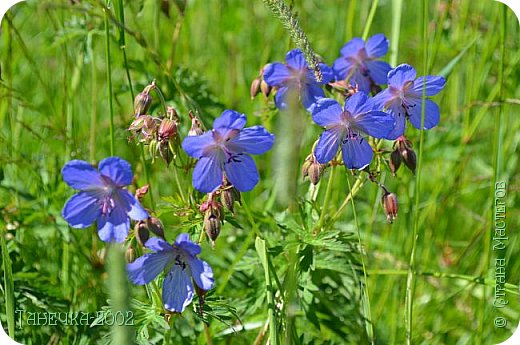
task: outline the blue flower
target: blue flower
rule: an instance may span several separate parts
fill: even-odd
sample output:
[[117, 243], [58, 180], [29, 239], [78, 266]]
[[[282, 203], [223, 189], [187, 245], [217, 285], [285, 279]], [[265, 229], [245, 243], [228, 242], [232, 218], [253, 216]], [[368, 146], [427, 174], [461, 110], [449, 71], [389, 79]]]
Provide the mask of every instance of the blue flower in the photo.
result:
[[130, 280], [135, 284], [142, 285], [149, 283], [158, 275], [164, 271], [166, 275], [163, 281], [163, 285], [162, 298], [166, 309], [173, 312], [183, 312], [193, 299], [195, 292], [192, 280], [201, 289], [205, 291], [212, 289], [214, 284], [213, 272], [209, 264], [196, 257], [201, 251], [201, 247], [197, 244], [190, 241], [188, 234], [182, 233], [176, 239], [172, 246], [164, 240], [156, 237], [149, 239], [144, 245], [155, 252], [146, 254], [140, 257], [133, 262], [127, 265], [127, 269]]
[[343, 80], [348, 79], [350, 84], [357, 87], [359, 91], [369, 93], [373, 83], [380, 84], [387, 84], [387, 74], [391, 67], [388, 63], [381, 61], [377, 61], [376, 59], [385, 55], [388, 50], [388, 39], [382, 34], [376, 34], [368, 39], [365, 44], [362, 38], [354, 38], [344, 45], [340, 52], [342, 56], [335, 61], [333, 65], [334, 74], [337, 80]]
[[219, 118], [215, 119], [213, 125], [214, 129], [199, 136], [188, 136], [182, 141], [182, 146], [189, 156], [199, 159], [193, 173], [193, 184], [195, 188], [204, 193], [214, 192], [222, 183], [224, 172], [229, 181], [240, 191], [245, 192], [253, 189], [260, 179], [254, 160], [247, 154], [261, 154], [269, 150], [274, 142], [274, 135], [270, 133], [262, 126], [244, 128], [247, 117], [232, 110], [225, 110]]
[[372, 101], [364, 92], [358, 92], [345, 101], [344, 110], [336, 100], [325, 98], [318, 100], [312, 112], [312, 117], [315, 122], [326, 129], [320, 137], [314, 152], [316, 158], [319, 163], [325, 164], [334, 158], [341, 143], [343, 161], [348, 169], [362, 169], [370, 163], [373, 155], [372, 147], [360, 133], [365, 133], [376, 138], [383, 138], [391, 131], [395, 123], [391, 115], [381, 111], [375, 111]]
[[[406, 117], [410, 121], [415, 128], [420, 129], [421, 126], [423, 87], [425, 87], [426, 96], [431, 96], [435, 95], [442, 90], [445, 85], [445, 79], [440, 76], [429, 76], [416, 78], [416, 72], [414, 68], [407, 64], [402, 64], [388, 72], [388, 88], [376, 95], [374, 99], [377, 109], [384, 109], [395, 117], [396, 124], [394, 130], [385, 138], [394, 140], [404, 134]], [[440, 119], [439, 108], [432, 100], [425, 99], [424, 124], [424, 129], [430, 129], [434, 127], [438, 124]]]
[[287, 64], [277, 63], [272, 63], [265, 67], [263, 74], [264, 79], [267, 84], [274, 87], [279, 87], [275, 97], [275, 104], [280, 109], [286, 109], [289, 95], [293, 92], [299, 96], [304, 107], [309, 110], [316, 100], [325, 96], [320, 84], [326, 84], [333, 79], [333, 74], [331, 68], [325, 64], [320, 63], [319, 67], [322, 73], [322, 82], [317, 82], [313, 71], [308, 66], [302, 51], [297, 48], [288, 52], [286, 56], [286, 60]]
[[105, 242], [123, 242], [127, 236], [130, 225], [129, 217], [135, 220], [147, 219], [148, 215], [141, 205], [130, 192], [122, 188], [132, 183], [133, 176], [130, 164], [126, 161], [118, 157], [110, 157], [101, 161], [99, 165], [99, 171], [83, 160], [73, 160], [66, 163], [62, 170], [63, 180], [71, 187], [80, 191], [66, 202], [62, 211], [63, 218], [74, 228], [87, 228], [97, 220], [98, 236]]

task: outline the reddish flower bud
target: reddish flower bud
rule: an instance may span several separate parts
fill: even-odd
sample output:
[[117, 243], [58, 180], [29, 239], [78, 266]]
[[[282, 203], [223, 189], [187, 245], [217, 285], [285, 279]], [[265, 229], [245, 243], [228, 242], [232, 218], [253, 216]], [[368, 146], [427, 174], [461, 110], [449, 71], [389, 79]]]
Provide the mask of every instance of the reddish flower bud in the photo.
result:
[[164, 239], [164, 227], [162, 223], [159, 218], [152, 216], [146, 220], [148, 229], [156, 235]]
[[137, 189], [135, 193], [135, 197], [140, 201], [147, 193], [150, 186], [151, 185], [147, 184]]
[[146, 221], [141, 221], [137, 222], [134, 228], [135, 236], [136, 239], [139, 244], [139, 245], [144, 246], [144, 245], [149, 238], [149, 232], [148, 227], [146, 223]]
[[134, 100], [134, 113], [135, 117], [139, 117], [141, 115], [146, 114], [146, 113], [149, 109], [152, 102], [152, 98], [149, 93], [150, 91], [154, 86], [153, 85], [149, 85], [145, 87], [146, 88], [142, 92], [137, 95], [136, 96]]
[[252, 81], [250, 91], [251, 99], [255, 98], [257, 94], [261, 91], [260, 87], [261, 83], [261, 79], [260, 78], [256, 78]]
[[197, 117], [196, 117], [190, 110], [189, 115], [192, 121], [192, 124], [190, 129], [188, 133], [188, 136], [199, 136], [203, 134], [203, 131], [201, 127], [201, 124]]
[[387, 192], [383, 195], [382, 200], [384, 211], [387, 217], [387, 222], [391, 223], [397, 218], [398, 210], [398, 203], [396, 195], [393, 193], [389, 193]]
[[392, 173], [395, 177], [396, 172], [399, 168], [401, 164], [402, 161], [400, 153], [398, 149], [397, 149], [393, 151], [390, 156], [389, 166]]
[[262, 93], [266, 98], [269, 97], [270, 94], [272, 90], [272, 87], [269, 85], [263, 80], [262, 80], [260, 84], [260, 88]]
[[309, 180], [310, 180], [312, 184], [316, 185], [320, 180], [322, 176], [325, 169], [326, 165], [319, 163], [312, 152], [306, 159], [302, 167], [302, 173], [303, 177], [309, 176]]
[[165, 142], [174, 137], [177, 133], [177, 123], [174, 121], [168, 118], [167, 118], [162, 119], [162, 120], [158, 130], [158, 140], [161, 141], [165, 141]]

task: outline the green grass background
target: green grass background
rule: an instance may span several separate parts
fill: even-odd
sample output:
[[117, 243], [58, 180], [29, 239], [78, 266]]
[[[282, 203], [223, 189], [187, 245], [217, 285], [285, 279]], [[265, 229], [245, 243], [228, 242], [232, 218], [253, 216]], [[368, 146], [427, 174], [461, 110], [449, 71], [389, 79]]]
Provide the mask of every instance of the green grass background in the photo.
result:
[[[354, 197], [355, 213], [350, 203], [331, 221], [357, 178], [338, 166], [330, 190], [327, 209], [323, 209], [330, 168], [315, 191], [300, 176], [300, 167], [321, 130], [304, 111], [282, 114], [261, 96], [251, 101], [248, 87], [265, 63], [283, 60], [286, 52], [294, 47], [286, 30], [260, 0], [189, 1], [183, 15], [171, 0], [168, 18], [157, 0], [125, 1], [125, 46], [117, 25], [110, 20], [110, 34], [116, 154], [132, 162], [138, 186], [147, 182], [137, 145], [128, 142], [126, 129], [132, 120], [133, 95], [154, 79], [181, 116], [183, 135], [189, 127], [188, 110], [196, 110], [207, 127], [226, 108], [248, 114], [248, 125], [262, 124], [277, 135], [277, 144], [271, 152], [255, 159], [261, 174], [261, 184], [243, 196], [245, 203], [224, 226], [215, 250], [204, 240], [202, 257], [214, 267], [216, 289], [208, 299], [210, 325], [205, 331], [195, 309], [167, 324], [163, 319], [160, 302], [149, 300], [143, 288], [131, 287], [136, 321], [135, 334], [141, 343], [204, 344], [210, 337], [215, 344], [269, 343], [358, 344], [369, 342], [371, 323], [377, 345], [406, 343], [405, 287], [416, 221], [415, 287], [411, 341], [415, 344], [494, 344], [509, 337], [519, 321], [518, 287], [520, 267], [517, 230], [520, 226], [518, 148], [520, 137], [519, 104], [520, 59], [518, 19], [502, 4], [491, 1], [425, 1], [428, 16], [423, 17], [422, 1], [379, 0], [369, 34], [385, 33], [395, 45], [385, 60], [415, 65], [419, 75], [448, 72], [446, 88], [434, 99], [442, 109], [440, 126], [424, 133], [419, 188], [416, 177], [402, 167], [395, 178], [384, 167], [380, 180], [399, 197], [400, 212], [395, 224], [387, 224], [380, 203], [381, 191], [368, 181]], [[0, 316], [5, 329], [14, 310], [94, 312], [108, 306], [109, 290], [105, 247], [93, 229], [69, 229], [59, 213], [72, 192], [61, 180], [60, 169], [67, 160], [75, 158], [96, 162], [110, 155], [110, 115], [106, 67], [103, 1], [41, 1], [18, 4], [3, 18], [0, 37], [0, 227], [2, 232], [3, 276]], [[295, 0], [290, 2], [315, 51], [331, 65], [345, 42], [363, 34], [373, 2], [356, 0]], [[167, 239], [173, 240], [181, 230], [199, 236], [202, 218], [195, 212], [202, 195], [192, 191], [190, 174], [147, 159], [156, 210], [166, 226]], [[25, 326], [21, 329], [10, 327], [17, 341], [29, 344], [64, 344], [117, 343], [117, 331], [107, 326]], [[494, 180], [507, 182], [507, 250], [492, 251]], [[507, 308], [493, 308], [494, 258], [502, 254], [507, 262]], [[371, 318], [366, 322], [367, 304], [360, 291], [363, 273], [356, 236], [359, 231], [364, 249]], [[327, 225], [317, 241], [309, 234], [322, 211]], [[407, 133], [419, 153], [419, 131], [409, 129]], [[499, 315], [509, 320], [506, 328], [496, 328], [492, 321]], [[133, 90], [127, 80], [123, 50], [126, 54]], [[266, 303], [270, 295], [281, 308]], [[153, 112], [162, 111], [156, 97]], [[241, 328], [232, 312], [236, 312], [245, 328]], [[272, 329], [263, 328], [270, 316]], [[149, 196], [144, 204], [153, 207]], [[228, 332], [233, 324], [238, 333]]]

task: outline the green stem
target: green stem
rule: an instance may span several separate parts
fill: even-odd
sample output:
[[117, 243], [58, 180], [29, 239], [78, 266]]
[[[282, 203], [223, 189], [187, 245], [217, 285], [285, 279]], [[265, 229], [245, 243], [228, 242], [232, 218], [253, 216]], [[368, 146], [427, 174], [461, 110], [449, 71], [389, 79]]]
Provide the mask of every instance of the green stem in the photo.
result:
[[[90, 122], [89, 145], [89, 160], [91, 164], [95, 163], [96, 144], [97, 128], [97, 89], [96, 66], [96, 58], [92, 47], [90, 56], [91, 60], [91, 111]], [[93, 45], [93, 39], [91, 43]]]
[[[406, 284], [405, 311], [405, 318], [406, 340], [408, 345], [412, 345], [413, 331], [413, 308], [415, 285], [416, 258], [417, 242], [419, 234], [418, 232], [419, 222], [419, 201], [420, 197], [422, 156], [424, 137], [424, 127], [426, 92], [426, 83], [424, 83], [422, 93], [421, 118], [421, 124], [418, 156], [417, 161], [417, 169], [415, 195], [414, 219], [413, 224], [412, 247], [410, 254], [408, 272]], [[428, 55], [427, 16], [428, 18], [427, 4], [426, 0], [423, 0], [423, 48], [424, 52], [423, 61], [423, 68], [426, 75], [427, 73]]]
[[372, 5], [368, 16], [366, 24], [364, 28], [363, 34], [362, 36], [363, 40], [365, 40], [369, 37], [368, 36], [371, 26], [372, 22], [376, 12], [379, 0], [374, 0], [372, 3]]
[[398, 59], [399, 43], [400, 33], [401, 17], [403, 4], [403, 0], [392, 0], [392, 25], [390, 45], [390, 66], [396, 66]]
[[340, 217], [343, 210], [350, 201], [358, 192], [364, 184], [366, 180], [366, 175], [363, 175], [359, 174], [351, 189], [344, 200], [331, 219], [332, 224], [334, 222]]
[[[374, 332], [371, 313], [370, 298], [369, 299], [368, 283], [366, 265], [366, 254], [363, 248], [363, 244], [360, 231], [354, 200], [355, 199], [351, 198], [351, 202], [353, 214], [357, 232], [357, 236], [362, 266], [363, 274], [363, 280], [361, 289], [363, 305], [365, 313], [365, 319], [367, 331], [368, 336], [371, 344], [374, 344]], [[350, 180], [347, 178], [347, 182], [349, 189], [349, 191], [352, 192]]]
[[2, 252], [2, 256], [4, 281], [4, 295], [6, 306], [6, 313], [8, 329], [9, 336], [14, 340], [15, 332], [15, 328], [14, 299], [15, 301], [14, 292], [14, 284], [12, 272], [12, 265], [6, 243], [5, 234], [7, 234], [3, 225], [0, 234], [0, 247]]
[[104, 24], [105, 28], [106, 50], [107, 79], [108, 85], [109, 110], [110, 128], [110, 153], [112, 157], [115, 152], [114, 122], [113, 99], [112, 74], [111, 62], [110, 43], [109, 18], [108, 10], [110, 12], [110, 0], [106, 0], [106, 8], [104, 8], [105, 14]]
[[325, 215], [327, 211], [331, 193], [332, 192], [332, 188], [335, 172], [335, 166], [332, 166], [331, 169], [328, 182], [322, 209], [319, 220], [318, 219], [318, 224], [315, 230], [317, 234], [318, 233], [322, 230], [324, 223], [325, 219]]

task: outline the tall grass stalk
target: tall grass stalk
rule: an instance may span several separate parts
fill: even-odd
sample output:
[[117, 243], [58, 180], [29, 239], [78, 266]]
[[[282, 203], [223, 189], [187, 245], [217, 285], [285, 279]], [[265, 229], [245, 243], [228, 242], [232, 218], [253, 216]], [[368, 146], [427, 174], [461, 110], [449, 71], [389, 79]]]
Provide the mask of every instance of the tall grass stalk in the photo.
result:
[[368, 17], [366, 25], [365, 25], [362, 37], [365, 42], [368, 37], [373, 20], [378, 6], [379, 0], [373, 0]]
[[[363, 273], [363, 279], [361, 288], [362, 304], [364, 312], [365, 321], [367, 332], [368, 337], [371, 344], [375, 344], [373, 324], [371, 313], [371, 308], [369, 295], [367, 274], [366, 263], [367, 259], [365, 251], [363, 248], [363, 243], [360, 230], [354, 199], [351, 198], [352, 211], [357, 232], [357, 236]], [[352, 194], [352, 187], [349, 179], [347, 177], [347, 182], [349, 189], [349, 193]]]
[[400, 32], [401, 24], [401, 17], [403, 4], [403, 0], [392, 0], [392, 25], [391, 29], [390, 50], [390, 66], [396, 66], [398, 61], [399, 45]]
[[[417, 159], [417, 169], [415, 187], [415, 198], [413, 214], [413, 225], [412, 246], [409, 259], [409, 264], [406, 285], [405, 310], [405, 318], [406, 340], [408, 345], [412, 345], [413, 331], [413, 311], [414, 293], [416, 281], [415, 273], [417, 242], [419, 235], [419, 204], [421, 188], [422, 166], [422, 157], [424, 138], [424, 125], [426, 97], [426, 83], [423, 83], [421, 110], [421, 125], [419, 143], [419, 147]], [[428, 12], [427, 1], [422, 0], [423, 47], [423, 70], [426, 76], [428, 69], [428, 33], [427, 29], [428, 21]]]
[[12, 265], [6, 243], [5, 235], [6, 233], [5, 228], [2, 224], [2, 229], [0, 232], [0, 246], [2, 253], [2, 257], [4, 281], [4, 287], [3, 285], [6, 313], [7, 319], [8, 333], [11, 338], [14, 339], [15, 333], [15, 319], [14, 306], [15, 302], [14, 289], [14, 282], [12, 272]]
[[106, 0], [106, 8], [102, 9], [105, 11], [104, 22], [105, 29], [106, 57], [107, 80], [108, 86], [109, 112], [110, 128], [109, 127], [110, 143], [110, 153], [112, 157], [115, 153], [115, 145], [114, 122], [113, 97], [112, 76], [111, 56], [110, 45], [110, 39], [109, 16], [108, 11], [110, 11], [110, 0]]

